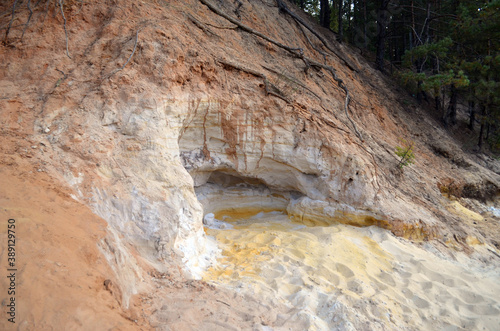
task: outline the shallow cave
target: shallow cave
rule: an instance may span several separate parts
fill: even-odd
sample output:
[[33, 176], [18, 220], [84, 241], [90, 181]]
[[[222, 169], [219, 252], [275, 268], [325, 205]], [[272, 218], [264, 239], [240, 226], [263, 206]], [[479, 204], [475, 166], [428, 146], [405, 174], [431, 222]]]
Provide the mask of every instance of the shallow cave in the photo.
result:
[[297, 199], [303, 196], [300, 192], [294, 191], [290, 192], [277, 190], [269, 186], [263, 181], [257, 178], [242, 176], [236, 172], [214, 171], [207, 176], [208, 178], [204, 184], [195, 187], [195, 191], [198, 199], [203, 205], [204, 215], [213, 214], [215, 219], [223, 221], [230, 221], [250, 218], [261, 213], [276, 213], [287, 214], [287, 208], [291, 200]]

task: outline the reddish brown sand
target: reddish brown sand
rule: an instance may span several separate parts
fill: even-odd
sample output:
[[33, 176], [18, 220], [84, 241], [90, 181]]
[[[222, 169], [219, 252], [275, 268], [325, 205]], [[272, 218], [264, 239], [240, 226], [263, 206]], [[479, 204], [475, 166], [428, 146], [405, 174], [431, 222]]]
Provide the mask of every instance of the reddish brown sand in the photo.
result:
[[[129, 320], [118, 302], [112, 286], [114, 275], [103, 256], [98, 249], [97, 242], [105, 236], [106, 223], [91, 212], [89, 208], [71, 199], [67, 192], [56, 187], [44, 173], [24, 172], [20, 169], [0, 168], [0, 237], [1, 267], [0, 296], [2, 300], [2, 313], [0, 319], [0, 330], [18, 329], [23, 330], [68, 330], [81, 328], [99, 330], [115, 328], [122, 330], [132, 329], [136, 324]], [[6, 276], [7, 256], [7, 225], [9, 219], [15, 219], [15, 248], [16, 252], [15, 269], [15, 299], [16, 305], [15, 326], [7, 321], [5, 304], [11, 299], [7, 292], [10, 284]], [[103, 283], [107, 280], [112, 283], [107, 290]]]

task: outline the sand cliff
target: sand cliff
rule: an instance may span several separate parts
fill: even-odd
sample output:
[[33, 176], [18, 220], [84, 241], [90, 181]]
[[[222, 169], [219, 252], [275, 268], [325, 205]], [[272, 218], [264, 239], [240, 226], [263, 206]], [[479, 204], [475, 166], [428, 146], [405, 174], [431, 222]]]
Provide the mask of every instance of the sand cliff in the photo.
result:
[[[347, 115], [345, 111], [345, 93], [324, 69], [310, 68], [300, 59], [273, 44], [247, 32], [242, 31], [198, 1], [170, 1], [134, 2], [123, 0], [115, 4], [67, 2], [68, 54], [59, 6], [49, 3], [47, 10], [39, 8], [21, 40], [22, 28], [12, 29], [8, 44], [1, 46], [0, 85], [1, 162], [4, 171], [2, 202], [6, 217], [24, 217], [11, 202], [44, 194], [30, 191], [28, 183], [23, 183], [23, 196], [14, 188], [17, 178], [26, 177], [36, 185], [42, 175], [49, 183], [40, 192], [51, 187], [67, 192], [56, 205], [70, 203], [83, 210], [57, 218], [61, 224], [79, 224], [83, 211], [92, 210], [97, 229], [83, 228], [82, 239], [96, 258], [72, 263], [72, 269], [95, 268], [93, 260], [103, 262], [90, 282], [113, 297], [98, 297], [100, 304], [111, 304], [118, 328], [211, 329], [212, 314], [225, 305], [223, 328], [282, 327], [313, 327], [285, 318], [296, 313], [288, 302], [259, 301], [258, 297], [217, 288], [199, 279], [216, 281], [205, 274], [220, 262], [223, 241], [217, 243], [202, 223], [205, 215], [212, 212], [215, 219], [251, 217], [261, 212], [278, 212], [308, 226], [344, 224], [381, 227], [385, 236], [397, 236], [417, 242], [429, 241], [445, 250], [465, 252], [481, 262], [498, 266], [498, 217], [487, 210], [498, 205], [497, 196], [500, 183], [497, 161], [463, 152], [423, 110], [351, 48], [336, 43], [331, 33], [323, 33], [344, 60], [332, 53], [324, 59], [307, 40], [302, 30], [270, 1], [245, 2], [237, 9], [242, 23], [291, 47], [299, 47], [311, 58], [333, 67], [350, 92], [351, 100]], [[26, 318], [37, 302], [20, 294], [19, 316], [27, 323], [26, 329], [42, 329], [54, 323], [90, 326], [73, 318], [47, 319], [44, 314]], [[416, 163], [402, 172], [393, 152], [399, 137], [416, 141]], [[47, 239], [71, 234], [74, 229], [48, 229]], [[363, 323], [368, 328], [379, 323], [397, 323], [368, 315]], [[219, 7], [230, 16], [235, 16], [236, 4], [225, 0]], [[194, 301], [181, 309], [163, 308], [184, 300], [185, 295]], [[77, 308], [68, 305], [60, 309], [56, 299], [47, 310], [66, 309], [69, 317]], [[88, 291], [71, 296], [95, 298], [95, 292]], [[29, 11], [18, 11], [18, 19], [25, 23]], [[43, 286], [48, 293], [60, 278]], [[28, 283], [37, 269], [22, 276]], [[44, 224], [42, 217], [34, 215], [27, 218]], [[456, 196], [451, 200], [442, 194], [451, 190]], [[115, 291], [104, 285], [106, 279], [111, 279]], [[485, 304], [498, 305], [493, 299], [485, 298]], [[242, 304], [243, 313], [230, 308]], [[268, 81], [277, 90], [269, 94]], [[26, 271], [34, 263], [25, 259]], [[321, 44], [308, 35], [317, 49]], [[358, 137], [351, 120], [362, 135]], [[51, 257], [32, 257], [44, 261]], [[400, 258], [411, 259], [401, 252]]]

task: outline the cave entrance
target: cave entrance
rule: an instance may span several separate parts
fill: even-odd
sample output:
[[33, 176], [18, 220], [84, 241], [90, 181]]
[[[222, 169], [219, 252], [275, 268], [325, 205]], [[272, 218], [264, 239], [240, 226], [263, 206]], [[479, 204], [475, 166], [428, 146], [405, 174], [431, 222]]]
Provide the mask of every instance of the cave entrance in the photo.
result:
[[286, 217], [287, 213], [287, 208], [291, 200], [296, 199], [302, 195], [297, 192], [285, 192], [274, 189], [270, 187], [260, 179], [240, 176], [239, 174], [233, 172], [219, 171], [214, 171], [207, 176], [208, 178], [205, 183], [195, 188], [196, 195], [203, 206], [204, 212], [204, 224], [209, 227], [229, 227], [229, 225], [239, 222], [258, 222], [258, 219], [265, 215], [282, 215]]

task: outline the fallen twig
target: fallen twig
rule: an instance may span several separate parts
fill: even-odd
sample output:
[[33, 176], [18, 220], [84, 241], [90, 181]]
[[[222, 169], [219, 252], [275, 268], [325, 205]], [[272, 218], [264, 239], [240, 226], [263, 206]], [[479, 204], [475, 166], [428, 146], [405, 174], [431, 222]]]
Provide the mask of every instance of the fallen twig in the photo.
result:
[[494, 251], [488, 248], [488, 252], [489, 251], [495, 255], [500, 258], [500, 255], [498, 254]]
[[229, 304], [220, 300], [216, 299], [217, 302], [227, 305], [229, 307], [231, 307]]

